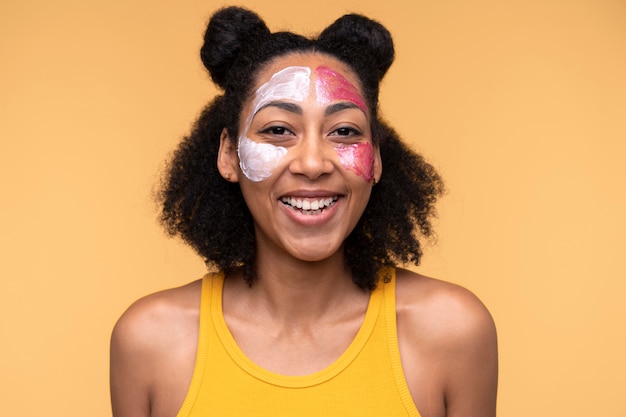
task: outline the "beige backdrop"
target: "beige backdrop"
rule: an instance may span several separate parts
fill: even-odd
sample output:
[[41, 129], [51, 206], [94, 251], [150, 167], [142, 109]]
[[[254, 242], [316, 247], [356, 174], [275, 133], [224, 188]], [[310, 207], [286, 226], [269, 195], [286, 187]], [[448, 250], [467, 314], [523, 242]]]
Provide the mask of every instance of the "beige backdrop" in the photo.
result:
[[[411, 1], [319, 0], [315, 2], [244, 0], [239, 3], [258, 10], [272, 28], [314, 33], [345, 12], [356, 11], [376, 18], [389, 27], [395, 37], [398, 57], [383, 85], [382, 111], [397, 129], [442, 171], [450, 191], [440, 205], [439, 242], [429, 250], [421, 271], [469, 287], [483, 299], [495, 317], [499, 332], [501, 372], [498, 409], [500, 416], [626, 416], [626, 269], [624, 265], [626, 150], [626, 4], [623, 0]], [[130, 303], [141, 295], [198, 278], [204, 271], [202, 262], [186, 247], [165, 237], [156, 223], [150, 193], [165, 157], [215, 91], [197, 58], [205, 21], [222, 2], [190, 0], [1, 1], [0, 8], [0, 202], [0, 414], [7, 416], [108, 416], [108, 337], [115, 320]]]

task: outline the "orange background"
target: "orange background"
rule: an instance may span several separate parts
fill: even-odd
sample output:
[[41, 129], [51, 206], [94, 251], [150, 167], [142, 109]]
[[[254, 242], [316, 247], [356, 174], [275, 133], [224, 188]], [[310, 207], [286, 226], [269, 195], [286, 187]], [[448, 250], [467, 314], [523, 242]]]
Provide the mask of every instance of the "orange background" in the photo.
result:
[[[623, 240], [626, 235], [626, 2], [617, 0], [413, 1], [320, 0], [313, 2], [246, 0], [239, 2], [258, 11], [273, 29], [289, 29], [314, 34], [344, 12], [357, 11], [378, 19], [390, 28], [395, 38], [398, 57], [382, 86], [382, 112], [400, 132], [441, 170], [450, 191], [440, 204], [439, 243], [428, 250], [421, 272], [465, 285], [479, 295], [492, 311], [499, 330], [501, 372], [498, 409], [501, 416], [626, 416], [626, 272]], [[187, 0], [77, 1], [3, 0], [0, 6], [0, 179], [2, 186], [0, 213], [0, 405], [5, 416], [108, 416], [108, 340], [112, 326], [125, 307], [141, 295], [195, 279], [205, 271], [201, 260], [179, 242], [166, 238], [157, 225], [150, 194], [166, 156], [215, 92], [197, 57], [207, 16], [223, 3]]]

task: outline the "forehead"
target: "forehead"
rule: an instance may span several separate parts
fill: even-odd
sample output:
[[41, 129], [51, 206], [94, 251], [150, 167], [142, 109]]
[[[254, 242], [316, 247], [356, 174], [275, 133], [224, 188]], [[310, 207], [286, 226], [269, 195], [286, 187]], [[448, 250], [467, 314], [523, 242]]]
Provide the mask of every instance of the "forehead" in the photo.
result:
[[340, 75], [355, 87], [362, 93], [361, 83], [356, 75], [347, 65], [335, 58], [326, 55], [315, 53], [309, 53], [303, 54], [299, 53], [295, 53], [274, 59], [264, 68], [257, 74], [254, 90], [258, 89], [262, 85], [269, 81], [274, 74], [288, 67], [307, 67], [311, 69], [311, 78], [317, 78], [316, 69], [321, 68], [327, 68]]

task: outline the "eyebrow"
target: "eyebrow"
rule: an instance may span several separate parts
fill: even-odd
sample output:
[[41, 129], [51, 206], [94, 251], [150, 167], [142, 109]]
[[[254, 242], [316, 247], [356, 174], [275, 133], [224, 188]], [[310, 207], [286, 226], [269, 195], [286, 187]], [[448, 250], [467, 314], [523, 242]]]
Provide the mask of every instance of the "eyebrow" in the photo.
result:
[[299, 105], [291, 103], [278, 101], [273, 101], [265, 104], [260, 107], [255, 113], [255, 115], [259, 113], [262, 110], [268, 107], [276, 107], [287, 111], [295, 114], [302, 115], [303, 111]]
[[340, 103], [336, 103], [329, 106], [325, 109], [325, 116], [328, 116], [343, 110], [350, 109], [358, 109], [362, 111], [362, 110], [359, 106], [354, 103], [350, 102], [338, 102]]

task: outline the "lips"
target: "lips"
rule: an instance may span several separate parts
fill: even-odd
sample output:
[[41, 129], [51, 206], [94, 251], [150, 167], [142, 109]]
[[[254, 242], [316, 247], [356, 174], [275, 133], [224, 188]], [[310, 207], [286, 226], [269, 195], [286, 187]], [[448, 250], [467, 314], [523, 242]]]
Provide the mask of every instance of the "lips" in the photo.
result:
[[286, 197], [281, 197], [281, 202], [287, 206], [294, 209], [313, 214], [321, 211], [326, 208], [330, 207], [335, 204], [338, 199], [338, 196], [331, 196], [333, 197], [317, 198], [308, 198]]

